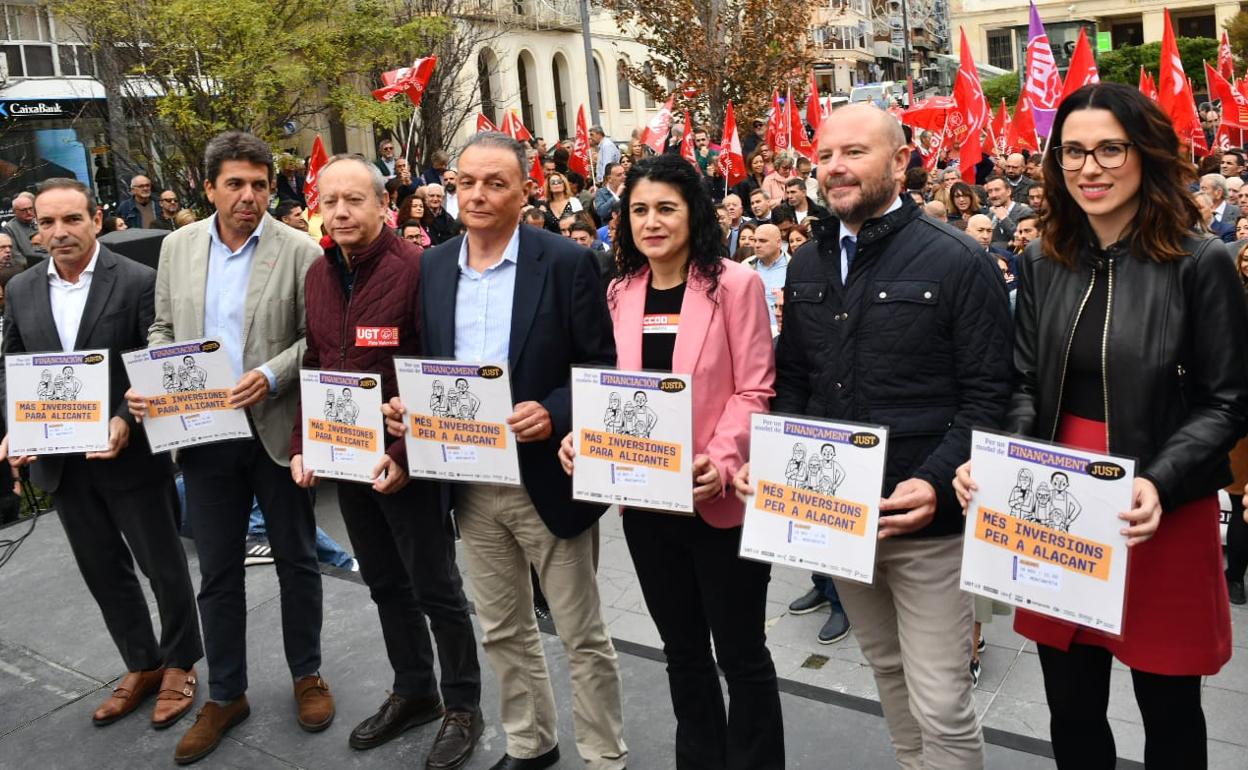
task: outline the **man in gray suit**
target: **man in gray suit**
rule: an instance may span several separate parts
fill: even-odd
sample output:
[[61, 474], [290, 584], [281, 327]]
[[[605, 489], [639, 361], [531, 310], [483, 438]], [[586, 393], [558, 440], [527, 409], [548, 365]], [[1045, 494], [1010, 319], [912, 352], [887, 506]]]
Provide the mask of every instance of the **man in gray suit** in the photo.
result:
[[[248, 717], [243, 551], [253, 495], [263, 509], [280, 583], [283, 636], [301, 728], [310, 732], [327, 729], [334, 716], [333, 698], [319, 672], [321, 661], [322, 589], [315, 548], [315, 523], [309, 494], [295, 485], [289, 471], [290, 440], [299, 398], [299, 365], [305, 349], [304, 281], [308, 268], [321, 252], [314, 241], [266, 214], [274, 164], [269, 147], [255, 136], [232, 130], [212, 139], [205, 150], [206, 193], [217, 212], [208, 219], [176, 230], [162, 242], [155, 292], [155, 319], [149, 331], [149, 345], [208, 337], [221, 341], [238, 380], [230, 395], [232, 407], [247, 410], [256, 438], [191, 447], [178, 452], [187, 491], [187, 512], [195, 539], [202, 581], [199, 596], [209, 674], [209, 698], [174, 754], [180, 764], [191, 763], [213, 751], [227, 731]], [[141, 416], [146, 408], [146, 394], [127, 392], [131, 413]]]
[[[158, 727], [168, 727], [191, 708], [196, 682], [194, 664], [203, 656], [193, 590], [172, 510], [172, 465], [167, 454], [153, 455], [141, 430], [135, 433], [124, 395], [129, 383], [119, 353], [146, 345], [147, 328], [153, 317], [154, 270], [115, 254], [97, 242], [95, 234], [102, 217], [88, 188], [73, 179], [45, 180], [36, 199], [38, 225], [51, 254], [48, 264], [16, 275], [6, 287], [3, 354], [108, 348], [111, 361], [109, 451], [73, 455], [9, 457], [13, 467], [29, 466], [32, 482], [50, 494], [84, 580], [95, 599], [128, 671], [108, 698], [92, 715], [96, 725], [110, 724], [133, 712], [150, 695], [160, 692], [151, 722]], [[155, 638], [146, 600], [134, 570], [135, 561], [151, 583], [161, 618], [161, 638]], [[0, 388], [7, 394], [4, 370], [0, 368]], [[7, 430], [0, 457], [7, 455]]]

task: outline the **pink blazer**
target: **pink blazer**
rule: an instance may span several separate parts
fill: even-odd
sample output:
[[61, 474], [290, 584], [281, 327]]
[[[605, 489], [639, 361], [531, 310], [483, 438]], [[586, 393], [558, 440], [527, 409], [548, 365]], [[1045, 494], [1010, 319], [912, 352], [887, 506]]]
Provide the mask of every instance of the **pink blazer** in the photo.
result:
[[[673, 372], [693, 375], [693, 427], [694, 455], [707, 454], [718, 470], [724, 486], [719, 495], [696, 506], [703, 519], [716, 528], [740, 527], [744, 517], [744, 506], [731, 491], [732, 478], [748, 458], [751, 414], [767, 411], [774, 392], [775, 366], [769, 318], [762, 281], [755, 271], [726, 259], [714, 300], [707, 295], [709, 283], [693, 274], [683, 300], [673, 356]], [[645, 268], [634, 277], [614, 280], [609, 293], [619, 369], [640, 370], [642, 366], [642, 329], [649, 268]]]

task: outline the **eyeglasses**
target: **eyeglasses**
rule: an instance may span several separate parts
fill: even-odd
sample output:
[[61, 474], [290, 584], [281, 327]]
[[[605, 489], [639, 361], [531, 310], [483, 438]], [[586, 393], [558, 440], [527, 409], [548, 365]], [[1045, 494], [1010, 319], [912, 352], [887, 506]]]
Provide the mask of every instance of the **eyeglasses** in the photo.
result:
[[563, 179], [553, 178], [549, 181], [551, 186], [562, 185], [564, 184]]
[[1082, 147], [1070, 145], [1060, 145], [1054, 148], [1059, 165], [1066, 171], [1080, 171], [1084, 166], [1089, 155], [1094, 157], [1098, 165], [1103, 169], [1114, 169], [1124, 165], [1128, 155], [1128, 149], [1133, 143], [1114, 141], [1100, 144], [1090, 151]]
[[159, 200], [163, 203], [177, 203], [177, 199], [170, 197], [163, 197]]

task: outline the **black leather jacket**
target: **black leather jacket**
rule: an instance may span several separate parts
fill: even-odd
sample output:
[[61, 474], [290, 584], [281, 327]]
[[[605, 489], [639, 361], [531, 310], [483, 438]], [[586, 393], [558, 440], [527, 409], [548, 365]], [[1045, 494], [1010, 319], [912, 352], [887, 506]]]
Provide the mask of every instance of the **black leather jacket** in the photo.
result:
[[1037, 241], [1030, 244], [1020, 261], [1014, 348], [1016, 379], [1006, 430], [1052, 441], [1060, 416], [1067, 357], [1078, 313], [1091, 290], [1094, 265], [1102, 269], [1097, 279], [1111, 281], [1102, 356], [1109, 451], [1137, 459], [1137, 474], [1155, 483], [1166, 510], [1220, 489], [1231, 481], [1227, 454], [1248, 427], [1248, 306], [1232, 260], [1220, 239], [1192, 234], [1183, 244], [1192, 256], [1163, 264], [1131, 254], [1126, 246], [1116, 245], [1104, 252], [1087, 247], [1072, 270], [1042, 256]]

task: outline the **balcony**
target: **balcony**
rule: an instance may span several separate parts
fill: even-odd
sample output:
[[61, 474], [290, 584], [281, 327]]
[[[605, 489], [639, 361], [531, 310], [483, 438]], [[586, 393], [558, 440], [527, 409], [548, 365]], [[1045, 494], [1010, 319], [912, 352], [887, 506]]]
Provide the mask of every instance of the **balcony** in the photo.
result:
[[539, 30], [568, 31], [580, 31], [580, 14], [578, 0], [466, 0], [461, 7], [461, 13], [469, 17], [494, 21], [504, 24]]

